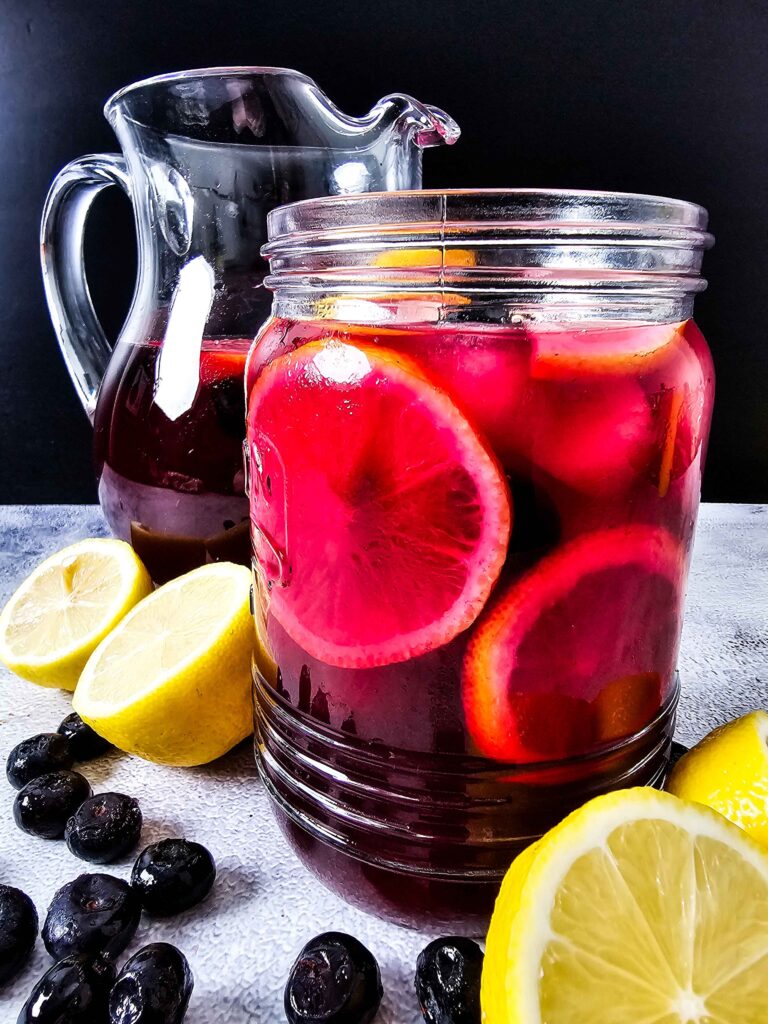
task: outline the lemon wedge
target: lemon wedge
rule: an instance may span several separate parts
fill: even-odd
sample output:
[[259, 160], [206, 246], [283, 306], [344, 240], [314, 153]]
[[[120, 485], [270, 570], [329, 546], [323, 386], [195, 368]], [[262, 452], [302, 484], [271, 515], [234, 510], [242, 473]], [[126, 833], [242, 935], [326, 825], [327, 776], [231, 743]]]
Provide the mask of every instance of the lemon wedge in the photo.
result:
[[252, 732], [251, 667], [255, 635], [249, 600], [251, 577], [247, 568], [224, 562], [205, 565], [164, 585], [138, 605], [96, 649], [82, 673], [73, 700], [73, 707], [98, 733], [120, 749], [162, 764], [190, 766], [206, 763], [222, 755]]
[[682, 757], [673, 770], [667, 784], [667, 789], [679, 797], [708, 805], [738, 825], [768, 849], [768, 712], [755, 711], [716, 729]]
[[488, 1024], [764, 1024], [768, 1016], [768, 855], [742, 831], [711, 809], [651, 789], [639, 788], [606, 795], [590, 801], [517, 858], [502, 884], [488, 933], [482, 981], [483, 1020]]
[[136, 603], [152, 591], [149, 574], [129, 544], [111, 539], [88, 539], [65, 548], [40, 564], [11, 597], [0, 615], [0, 661], [21, 677], [42, 685], [73, 690], [83, 668], [94, 649]]

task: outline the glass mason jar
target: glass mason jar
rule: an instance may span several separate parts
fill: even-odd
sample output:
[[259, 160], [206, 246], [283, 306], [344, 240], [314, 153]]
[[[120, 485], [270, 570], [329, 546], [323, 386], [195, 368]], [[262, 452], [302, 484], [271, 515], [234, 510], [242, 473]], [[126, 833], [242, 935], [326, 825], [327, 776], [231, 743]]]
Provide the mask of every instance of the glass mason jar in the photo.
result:
[[269, 217], [272, 312], [247, 360], [247, 465], [260, 648], [255, 673], [258, 762], [281, 823], [302, 860], [344, 898], [403, 923], [482, 932], [503, 873], [516, 853], [584, 801], [611, 788], [659, 783], [665, 775], [678, 695], [676, 671], [685, 587], [713, 401], [713, 368], [706, 342], [691, 318], [703, 251], [711, 244], [703, 208], [676, 200], [616, 193], [512, 190], [399, 193], [312, 200], [276, 209]]

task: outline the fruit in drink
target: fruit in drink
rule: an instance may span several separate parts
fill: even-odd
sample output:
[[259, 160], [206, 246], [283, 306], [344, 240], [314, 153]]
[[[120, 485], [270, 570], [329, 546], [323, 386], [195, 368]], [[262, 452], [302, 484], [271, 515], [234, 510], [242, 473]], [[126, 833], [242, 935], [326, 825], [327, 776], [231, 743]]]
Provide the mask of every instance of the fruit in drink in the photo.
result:
[[[672, 728], [682, 607], [712, 401], [712, 364], [702, 338], [693, 322], [651, 323], [593, 320], [554, 321], [562, 308], [554, 302], [514, 310], [490, 296], [469, 304], [396, 292], [364, 298], [334, 292], [321, 298], [323, 316], [270, 320], [257, 339], [247, 362], [248, 423], [258, 625], [263, 647], [255, 680], [266, 776], [278, 795], [286, 828], [305, 861], [351, 897], [410, 922], [435, 910], [445, 931], [482, 913], [493, 887], [474, 882], [506, 867], [508, 851], [571, 809], [581, 791], [598, 791], [621, 778], [648, 784], [661, 778]], [[401, 499], [400, 481], [412, 477], [411, 460], [430, 432], [409, 426], [415, 410], [423, 411], [443, 450], [472, 478], [482, 507], [497, 505], [486, 460], [471, 454], [464, 423], [494, 464], [512, 500], [511, 531], [495, 531], [503, 551], [483, 592], [465, 586], [484, 553], [467, 546], [464, 514], [448, 513], [451, 559], [432, 539], [439, 523], [426, 483]], [[338, 360], [323, 370], [322, 353], [339, 352]], [[430, 619], [425, 643], [412, 642]]]
[[[483, 615], [466, 650], [464, 681], [464, 705], [468, 729], [479, 751], [488, 757], [517, 762], [557, 758], [585, 752], [597, 743], [622, 733], [621, 722], [627, 700], [635, 701], [638, 691], [647, 692], [647, 680], [670, 679], [674, 666], [679, 625], [679, 593], [684, 564], [679, 544], [665, 529], [637, 525], [587, 534], [557, 549], [499, 594]], [[642, 728], [644, 718], [630, 715], [626, 722], [627, 734]], [[667, 617], [662, 629], [648, 629], [661, 607]], [[646, 708], [651, 715], [659, 700]]]
[[253, 487], [261, 496], [254, 504], [255, 544], [272, 586], [270, 609], [288, 633], [312, 655], [340, 667], [369, 667], [403, 661], [445, 644], [474, 621], [489, 595], [503, 564], [511, 525], [511, 505], [507, 484], [496, 459], [449, 397], [433, 385], [412, 360], [382, 348], [353, 346], [331, 340], [314, 342], [276, 360], [262, 371], [251, 393], [248, 413]]

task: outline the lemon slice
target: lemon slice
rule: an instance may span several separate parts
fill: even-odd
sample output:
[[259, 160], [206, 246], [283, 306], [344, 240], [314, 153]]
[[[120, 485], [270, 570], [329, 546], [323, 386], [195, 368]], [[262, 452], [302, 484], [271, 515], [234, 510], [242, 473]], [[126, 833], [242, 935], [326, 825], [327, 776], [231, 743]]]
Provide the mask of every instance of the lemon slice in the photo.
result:
[[18, 675], [37, 684], [73, 690], [87, 660], [99, 643], [138, 601], [152, 591], [150, 576], [133, 550], [126, 542], [109, 539], [88, 539], [65, 548], [40, 564], [11, 597], [0, 615], [0, 661]]
[[716, 729], [680, 759], [670, 776], [667, 786], [669, 791], [680, 797], [710, 806], [738, 825], [768, 849], [768, 712], [755, 711]]
[[158, 763], [189, 766], [207, 763], [224, 753], [252, 732], [250, 664], [254, 646], [255, 633], [249, 605], [250, 573], [246, 568], [228, 563], [215, 563], [200, 567], [163, 586], [138, 605], [98, 647], [83, 670], [73, 700], [73, 708], [102, 736], [121, 749]]
[[768, 1017], [768, 855], [743, 832], [712, 810], [651, 789], [639, 788], [597, 797], [566, 819], [514, 862], [502, 885], [488, 933], [482, 983], [483, 1019], [488, 1024], [764, 1024]]

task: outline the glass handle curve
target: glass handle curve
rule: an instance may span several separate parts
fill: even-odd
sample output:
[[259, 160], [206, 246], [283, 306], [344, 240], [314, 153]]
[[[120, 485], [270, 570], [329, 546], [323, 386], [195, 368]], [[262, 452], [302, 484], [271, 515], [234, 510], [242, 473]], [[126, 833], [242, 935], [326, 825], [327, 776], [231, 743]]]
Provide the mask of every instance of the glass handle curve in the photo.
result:
[[106, 187], [117, 184], [131, 198], [130, 179], [124, 158], [115, 154], [92, 154], [71, 162], [58, 173], [50, 188], [43, 211], [40, 235], [42, 275], [47, 303], [56, 336], [70, 376], [88, 417], [92, 423], [98, 390], [113, 350], [93, 309], [85, 272], [83, 246], [85, 222], [94, 199]]

